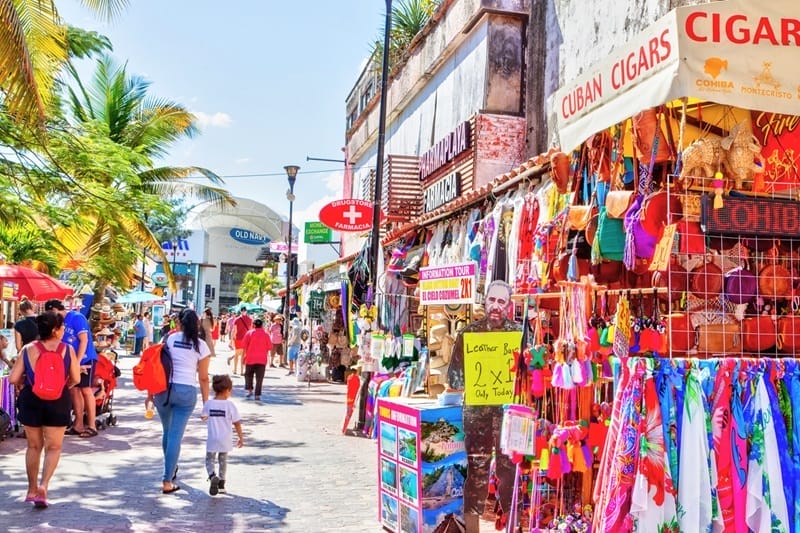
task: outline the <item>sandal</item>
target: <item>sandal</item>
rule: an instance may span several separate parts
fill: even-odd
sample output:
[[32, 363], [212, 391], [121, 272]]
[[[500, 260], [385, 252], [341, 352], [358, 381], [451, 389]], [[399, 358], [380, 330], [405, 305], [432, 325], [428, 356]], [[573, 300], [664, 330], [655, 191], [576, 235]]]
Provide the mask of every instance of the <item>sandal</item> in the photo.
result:
[[170, 494], [180, 490], [181, 487], [177, 485], [172, 485], [171, 488], [167, 489], [162, 489], [162, 494]]
[[97, 430], [93, 428], [86, 428], [84, 431], [79, 434], [80, 438], [89, 438], [97, 436], [98, 434]]
[[65, 431], [65, 435], [81, 435], [82, 432], [77, 431], [74, 427], [70, 427]]

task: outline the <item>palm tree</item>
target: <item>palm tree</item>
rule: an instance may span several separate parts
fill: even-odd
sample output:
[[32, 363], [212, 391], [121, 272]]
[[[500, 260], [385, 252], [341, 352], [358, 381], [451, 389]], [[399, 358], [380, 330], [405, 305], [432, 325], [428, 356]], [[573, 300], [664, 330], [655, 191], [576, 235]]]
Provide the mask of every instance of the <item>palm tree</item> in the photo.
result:
[[[53, 97], [53, 84], [61, 68], [68, 58], [69, 42], [67, 35], [67, 27], [60, 18], [53, 0], [0, 0], [0, 88], [7, 111], [21, 123], [43, 126], [48, 107]], [[84, 5], [109, 19], [113, 18], [127, 6], [129, 0], [81, 0]]]
[[16, 224], [12, 226], [0, 225], [0, 251], [5, 257], [7, 263], [24, 265], [46, 273], [57, 271], [59, 253], [57, 249], [51, 233], [33, 225]]
[[[96, 296], [101, 297], [110, 282], [126, 287], [133, 274], [132, 268], [144, 247], [161, 256], [165, 269], [170, 276], [169, 263], [147, 223], [147, 218], [159, 210], [172, 209], [167, 200], [174, 197], [193, 198], [211, 203], [236, 205], [228, 191], [221, 187], [222, 180], [210, 170], [199, 167], [156, 167], [153, 160], [164, 155], [175, 141], [196, 134], [195, 117], [180, 104], [147, 96], [149, 83], [141, 77], [128, 75], [125, 66], [116, 66], [108, 56], [98, 59], [95, 77], [87, 88], [78, 77], [73, 86], [66, 87], [70, 118], [82, 136], [61, 136], [60, 154], [74, 144], [87, 155], [98, 153], [79, 161], [68, 170], [89, 191], [98, 191], [94, 197], [70, 199], [87, 224], [66, 228], [60, 235], [74, 253], [73, 259], [85, 259], [85, 268], [95, 271], [97, 277]], [[205, 176], [213, 185], [208, 185], [187, 181], [187, 176]]]
[[[442, 0], [402, 0], [392, 5], [392, 22], [390, 36], [390, 42], [389, 61], [390, 69], [404, 59], [405, 54], [414, 38], [424, 28]], [[376, 40], [373, 46], [372, 60], [373, 68], [379, 71], [382, 65], [383, 51], [383, 38]]]
[[266, 296], [273, 297], [277, 295], [277, 287], [281, 286], [281, 282], [273, 274], [271, 268], [264, 268], [260, 273], [248, 272], [245, 275], [239, 289], [238, 295], [241, 301], [248, 302], [254, 302], [263, 305], [263, 300]]

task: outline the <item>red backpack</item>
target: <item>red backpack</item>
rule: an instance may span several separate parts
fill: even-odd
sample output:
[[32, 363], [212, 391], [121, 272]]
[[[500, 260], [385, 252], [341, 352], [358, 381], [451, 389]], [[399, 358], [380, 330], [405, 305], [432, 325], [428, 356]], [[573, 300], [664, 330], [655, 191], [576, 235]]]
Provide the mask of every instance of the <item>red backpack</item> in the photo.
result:
[[153, 344], [143, 351], [139, 361], [133, 368], [133, 381], [134, 385], [138, 390], [145, 391], [153, 395], [158, 394], [167, 390], [171, 375], [171, 358], [166, 343], [166, 338], [163, 343]]
[[26, 351], [24, 360], [28, 376], [34, 376], [31, 384], [33, 393], [42, 400], [52, 401], [61, 398], [67, 383], [69, 365], [65, 354], [67, 347], [66, 343], [60, 342], [56, 351], [48, 351], [42, 342], [37, 341], [34, 345], [39, 352], [39, 356], [36, 362], [35, 369], [31, 369], [30, 362]]

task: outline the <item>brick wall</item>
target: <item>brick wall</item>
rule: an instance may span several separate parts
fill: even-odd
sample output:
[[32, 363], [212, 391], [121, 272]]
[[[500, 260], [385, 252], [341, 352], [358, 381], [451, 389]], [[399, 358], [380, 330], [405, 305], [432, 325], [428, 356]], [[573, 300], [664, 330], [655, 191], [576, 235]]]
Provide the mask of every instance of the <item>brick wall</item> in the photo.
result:
[[521, 164], [525, 161], [525, 117], [479, 114], [476, 119], [477, 130], [476, 135], [474, 188], [479, 188], [488, 183], [498, 176]]

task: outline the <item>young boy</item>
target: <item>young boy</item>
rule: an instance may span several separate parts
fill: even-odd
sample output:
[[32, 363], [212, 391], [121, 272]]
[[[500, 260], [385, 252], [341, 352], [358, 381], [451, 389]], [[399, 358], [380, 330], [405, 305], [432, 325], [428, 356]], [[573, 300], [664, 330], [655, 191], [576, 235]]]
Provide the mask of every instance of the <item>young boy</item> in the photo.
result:
[[[209, 493], [214, 496], [221, 492], [225, 493], [225, 484], [228, 452], [232, 450], [232, 426], [235, 427], [238, 437], [237, 447], [241, 448], [243, 444], [243, 436], [239, 413], [235, 405], [229, 398], [233, 388], [232, 379], [227, 375], [214, 375], [212, 379], [212, 387], [215, 393], [214, 399], [208, 400], [202, 408], [201, 419], [207, 422], [208, 431], [206, 460], [205, 461], [210, 483]], [[215, 473], [215, 461], [218, 457], [219, 474]]]

